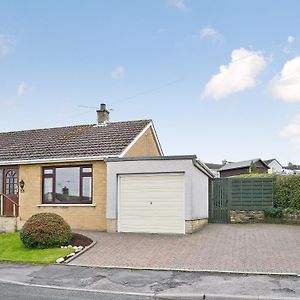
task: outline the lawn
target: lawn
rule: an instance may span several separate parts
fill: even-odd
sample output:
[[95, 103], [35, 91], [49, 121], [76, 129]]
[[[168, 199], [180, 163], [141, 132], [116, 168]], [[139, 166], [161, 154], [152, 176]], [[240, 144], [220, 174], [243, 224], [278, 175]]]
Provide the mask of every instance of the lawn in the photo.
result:
[[0, 234], [0, 261], [20, 262], [35, 263], [43, 263], [41, 264], [51, 263], [55, 262], [57, 258], [63, 257], [67, 255], [72, 252], [73, 252], [73, 248], [63, 249], [59, 248], [39, 249], [29, 249], [24, 246], [19, 237], [19, 233], [11, 233], [7, 234], [3, 233], [4, 234]]

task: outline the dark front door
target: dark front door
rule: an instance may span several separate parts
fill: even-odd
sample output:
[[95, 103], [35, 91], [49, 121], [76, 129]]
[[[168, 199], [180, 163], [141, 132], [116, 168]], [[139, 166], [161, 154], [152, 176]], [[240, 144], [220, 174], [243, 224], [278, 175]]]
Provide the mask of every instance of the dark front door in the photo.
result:
[[[18, 204], [19, 202], [19, 196], [18, 185], [19, 187], [18, 181], [19, 183], [18, 176], [18, 168], [16, 167], [13, 167], [9, 168], [4, 168], [3, 173], [3, 188], [4, 200], [3, 205], [4, 215], [7, 216], [13, 216], [14, 214], [14, 207], [13, 203], [9, 200], [8, 201], [7, 197], [13, 201]], [[17, 209], [16, 207], [16, 211], [17, 213]]]
[[209, 208], [209, 223], [230, 223], [230, 218], [229, 199], [230, 195], [231, 183], [229, 179], [223, 179], [220, 178], [216, 179], [212, 179], [210, 183]]

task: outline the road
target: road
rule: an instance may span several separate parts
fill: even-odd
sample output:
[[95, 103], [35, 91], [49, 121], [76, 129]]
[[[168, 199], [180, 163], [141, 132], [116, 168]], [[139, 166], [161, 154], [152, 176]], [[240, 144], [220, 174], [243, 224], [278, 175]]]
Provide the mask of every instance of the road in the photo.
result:
[[58, 265], [50, 265], [46, 266], [13, 264], [2, 263], [0, 267], [0, 300], [13, 299], [19, 300], [52, 299], [99, 299], [134, 300], [139, 299], [143, 300], [156, 299], [179, 299], [188, 299], [187, 295], [193, 295], [197, 300], [202, 299], [204, 294], [207, 300], [220, 298], [211, 298], [212, 294], [222, 296], [225, 300], [233, 299], [230, 295], [235, 295], [235, 300], [240, 299], [258, 299], [258, 297], [268, 297], [268, 299], [300, 299], [300, 277], [294, 276], [278, 276], [235, 274], [222, 274], [199, 272], [186, 272], [139, 270], [111, 269]]
[[95, 292], [72, 291], [66, 290], [60, 290], [49, 288], [44, 288], [29, 286], [23, 286], [5, 283], [0, 283], [0, 299], [11, 300], [70, 300], [68, 299], [77, 300], [83, 300], [81, 299], [90, 300], [148, 300], [153, 298], [149, 297], [118, 295], [102, 294]]

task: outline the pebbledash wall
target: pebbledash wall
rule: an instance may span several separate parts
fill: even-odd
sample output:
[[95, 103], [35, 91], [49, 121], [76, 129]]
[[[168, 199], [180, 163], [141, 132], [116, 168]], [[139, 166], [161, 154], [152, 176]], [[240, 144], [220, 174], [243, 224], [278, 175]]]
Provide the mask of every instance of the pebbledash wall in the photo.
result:
[[[90, 230], [107, 231], [107, 226], [110, 226], [110, 222], [106, 218], [107, 180], [107, 167], [105, 161], [84, 161], [80, 162], [41, 164], [25, 164], [19, 166], [19, 178], [24, 180], [25, 184], [25, 191], [19, 194], [19, 205], [20, 203], [19, 213], [18, 228], [21, 228], [25, 221], [34, 214], [42, 212], [52, 212], [61, 215], [70, 225], [74, 229]], [[42, 204], [42, 168], [46, 166], [71, 166], [74, 165], [92, 165], [93, 171], [93, 192], [92, 196], [93, 204], [81, 204], [65, 205], [61, 204], [53, 205]], [[128, 151], [125, 156], [160, 156], [160, 152], [151, 128], [149, 128]]]

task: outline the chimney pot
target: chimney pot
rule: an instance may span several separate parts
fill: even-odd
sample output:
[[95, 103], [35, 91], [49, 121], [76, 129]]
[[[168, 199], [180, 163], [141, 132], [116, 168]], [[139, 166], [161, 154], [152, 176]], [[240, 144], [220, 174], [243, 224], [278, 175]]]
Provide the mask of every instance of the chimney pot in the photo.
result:
[[99, 110], [97, 110], [97, 121], [98, 125], [102, 125], [107, 123], [108, 121], [109, 123], [109, 112], [106, 107], [106, 104], [102, 103]]

